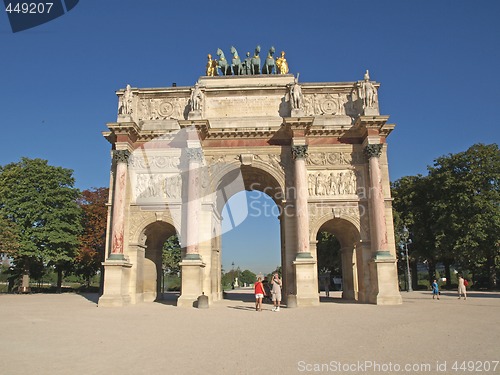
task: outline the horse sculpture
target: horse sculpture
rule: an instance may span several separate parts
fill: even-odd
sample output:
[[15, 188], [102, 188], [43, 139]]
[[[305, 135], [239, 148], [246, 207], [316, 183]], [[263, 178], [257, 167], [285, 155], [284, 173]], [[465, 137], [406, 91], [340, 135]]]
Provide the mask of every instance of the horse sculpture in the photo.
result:
[[275, 53], [275, 49], [273, 45], [270, 49], [264, 65], [262, 69], [262, 73], [265, 74], [271, 74], [275, 73], [275, 61], [273, 55]]
[[224, 55], [223, 51], [219, 48], [217, 50], [217, 55], [219, 56], [218, 65], [217, 65], [220, 70], [221, 70], [223, 76], [224, 75], [230, 75], [232, 74], [231, 69], [231, 67], [227, 62]]
[[260, 59], [259, 54], [261, 49], [260, 45], [258, 45], [255, 50], [255, 54], [251, 60], [251, 74], [253, 75], [260, 74]]
[[243, 67], [237, 51], [234, 46], [231, 46], [231, 49], [230, 49], [233, 56], [232, 61], [232, 66], [233, 74], [236, 75], [242, 75], [243, 73]]

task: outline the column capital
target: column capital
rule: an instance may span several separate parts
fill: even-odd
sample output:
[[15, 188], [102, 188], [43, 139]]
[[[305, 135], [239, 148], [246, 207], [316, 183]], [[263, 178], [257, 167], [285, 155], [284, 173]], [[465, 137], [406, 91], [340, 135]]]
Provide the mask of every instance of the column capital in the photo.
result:
[[187, 154], [189, 161], [200, 162], [203, 160], [203, 153], [201, 148], [200, 147], [196, 147], [194, 148], [187, 148]]
[[127, 163], [128, 165], [128, 161], [131, 155], [130, 151], [126, 150], [113, 150], [113, 158], [116, 162], [120, 162]]
[[291, 147], [291, 149], [292, 155], [294, 159], [303, 159], [307, 157], [308, 156], [307, 149], [308, 151], [308, 146], [306, 145], [295, 145]]
[[381, 156], [382, 148], [383, 148], [383, 144], [369, 144], [364, 148], [364, 152], [368, 159], [372, 158], [373, 157], [377, 157], [377, 158]]

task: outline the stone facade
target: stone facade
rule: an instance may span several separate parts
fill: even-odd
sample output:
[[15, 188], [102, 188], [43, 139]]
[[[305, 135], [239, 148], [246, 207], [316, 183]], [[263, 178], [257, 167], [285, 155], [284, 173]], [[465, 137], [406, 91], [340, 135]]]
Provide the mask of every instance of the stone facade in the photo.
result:
[[102, 134], [112, 145], [112, 158], [107, 250], [104, 291], [99, 301], [100, 306], [154, 301], [160, 289], [161, 247], [166, 238], [177, 232], [182, 245], [182, 291], [177, 306], [190, 306], [203, 292], [211, 303], [221, 299], [221, 215], [224, 205], [232, 195], [242, 190], [260, 190], [271, 196], [280, 209], [281, 247], [285, 301], [289, 296], [298, 307], [319, 304], [316, 258], [316, 237], [319, 231], [329, 231], [337, 237], [341, 245], [344, 284], [343, 297], [368, 303], [385, 304], [401, 304], [397, 280], [396, 261], [388, 171], [386, 138], [394, 128], [379, 112], [377, 91], [380, 84], [369, 80], [366, 73], [364, 81], [341, 83], [300, 83], [291, 75], [201, 77], [194, 87], [180, 87], [141, 89], [130, 87], [117, 92], [119, 100], [117, 122], [107, 123], [109, 130]]

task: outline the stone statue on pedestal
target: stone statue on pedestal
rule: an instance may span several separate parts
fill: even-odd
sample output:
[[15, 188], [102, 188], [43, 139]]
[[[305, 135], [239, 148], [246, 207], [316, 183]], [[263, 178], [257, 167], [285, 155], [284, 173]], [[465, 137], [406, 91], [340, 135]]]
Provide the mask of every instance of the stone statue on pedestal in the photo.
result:
[[201, 111], [201, 107], [203, 96], [203, 94], [200, 89], [198, 84], [197, 82], [191, 92], [191, 112], [199, 112]]
[[364, 81], [361, 83], [359, 96], [363, 99], [363, 107], [366, 111], [366, 109], [376, 108], [375, 104], [377, 100], [377, 89], [370, 80], [369, 72], [367, 69], [364, 77]]
[[293, 110], [298, 110], [302, 109], [303, 101], [303, 96], [302, 92], [301, 87], [298, 83], [298, 75], [296, 79], [295, 77], [294, 83], [290, 86], [290, 99], [291, 105]]
[[133, 112], [132, 103], [133, 105], [133, 94], [131, 90], [131, 85], [127, 84], [125, 91], [121, 98], [121, 104], [118, 112], [119, 114], [124, 116], [129, 115]]

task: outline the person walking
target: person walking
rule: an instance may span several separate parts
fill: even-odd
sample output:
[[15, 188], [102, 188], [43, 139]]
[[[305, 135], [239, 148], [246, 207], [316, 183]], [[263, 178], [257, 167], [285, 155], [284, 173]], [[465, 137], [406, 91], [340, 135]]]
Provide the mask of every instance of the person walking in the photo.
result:
[[281, 311], [280, 310], [280, 305], [282, 297], [281, 291], [282, 285], [282, 281], [279, 276], [276, 272], [273, 276], [271, 281], [272, 289], [271, 291], [273, 304], [274, 306], [272, 311], [277, 312]]
[[258, 279], [254, 286], [254, 290], [256, 301], [256, 311], [262, 311], [262, 300], [265, 295], [266, 295], [262, 281], [262, 277], [258, 277]]
[[439, 300], [439, 287], [437, 281], [434, 279], [433, 283], [431, 284], [432, 288], [432, 296], [434, 300], [437, 296], [437, 300]]
[[462, 299], [461, 298], [462, 293], [465, 301], [467, 298], [466, 287], [464, 277], [463, 279], [462, 275], [459, 275], [458, 278], [458, 299]]

